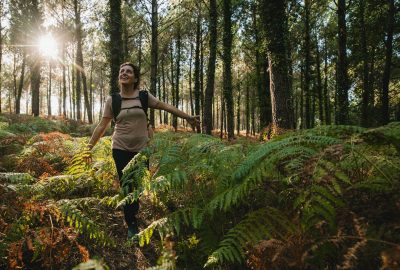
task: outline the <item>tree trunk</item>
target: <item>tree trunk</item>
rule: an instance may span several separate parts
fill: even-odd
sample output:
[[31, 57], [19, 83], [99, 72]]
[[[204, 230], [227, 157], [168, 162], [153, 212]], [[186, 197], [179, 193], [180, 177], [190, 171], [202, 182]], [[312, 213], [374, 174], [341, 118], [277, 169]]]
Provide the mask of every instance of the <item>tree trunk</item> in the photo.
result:
[[268, 102], [269, 94], [269, 87], [267, 83], [267, 79], [263, 74], [264, 68], [267, 64], [266, 56], [262, 48], [261, 42], [259, 34], [260, 28], [257, 23], [257, 7], [254, 3], [252, 12], [253, 18], [253, 25], [255, 41], [256, 50], [255, 51], [255, 57], [256, 65], [255, 63], [256, 73], [256, 78], [258, 98], [258, 103], [260, 115], [260, 124], [261, 128], [266, 127], [269, 123], [270, 119], [270, 115]]
[[188, 73], [189, 81], [189, 98], [191, 115], [194, 115], [194, 110], [193, 97], [192, 80], [192, 72], [193, 48], [193, 44], [194, 43], [190, 42], [190, 49], [189, 66], [189, 75]]
[[361, 125], [368, 128], [369, 124], [370, 103], [369, 82], [369, 71], [368, 60], [369, 58], [367, 44], [366, 30], [365, 21], [365, 0], [360, 0], [359, 3], [360, 14], [359, 15], [360, 22], [361, 40], [361, 49], [363, 65], [363, 88], [362, 95], [361, 118]]
[[215, 72], [216, 55], [217, 47], [217, 7], [216, 0], [210, 0], [210, 6], [209, 13], [210, 17], [209, 26], [210, 35], [209, 42], [209, 56], [207, 74], [207, 83], [205, 92], [204, 113], [204, 121], [203, 126], [204, 124], [205, 133], [211, 135], [213, 128], [213, 112], [212, 108], [214, 92]]
[[[65, 119], [67, 116], [66, 103], [67, 95], [67, 91], [66, 72], [66, 66], [64, 63], [62, 66], [62, 81], [63, 85], [62, 92], [62, 114], [64, 117]], [[66, 57], [65, 59], [66, 50], [65, 45], [63, 42], [62, 49], [62, 62], [65, 63], [66, 63]]]
[[241, 120], [240, 122], [241, 114], [241, 105], [240, 107], [241, 103], [241, 95], [240, 82], [238, 82], [238, 89], [237, 106], [237, 133], [238, 137], [240, 135], [240, 131], [241, 127], [240, 128]]
[[272, 109], [272, 121], [274, 128], [281, 128], [290, 129], [294, 128], [294, 115], [292, 103], [292, 95], [289, 88], [288, 60], [287, 57], [287, 26], [286, 1], [276, 0], [263, 0], [262, 2], [263, 6], [261, 14], [263, 15], [264, 27], [268, 38], [267, 41], [267, 46], [269, 66], [270, 80], [271, 103]]
[[328, 125], [332, 124], [331, 123], [331, 119], [330, 104], [330, 100], [328, 88], [328, 54], [326, 40], [325, 38], [324, 51], [324, 107], [326, 123]]
[[[165, 72], [164, 57], [161, 62], [162, 74], [162, 81], [163, 91], [162, 100], [163, 102], [167, 102], [167, 98], [166, 93], [167, 92], [166, 87], [166, 83]], [[165, 110], [164, 112], [163, 121], [167, 126], [168, 122], [168, 114]]]
[[250, 96], [249, 83], [247, 83], [246, 86], [246, 136], [249, 136], [250, 132], [250, 120], [251, 122], [250, 115]]
[[[201, 30], [200, 26], [201, 20], [199, 12], [200, 8], [199, 6], [197, 14], [196, 29], [196, 38], [195, 53], [194, 74], [194, 85], [195, 107], [195, 113], [196, 115], [200, 115], [200, 48]], [[197, 127], [197, 133], [201, 133], [201, 128]]]
[[311, 5], [310, 0], [305, 0], [305, 41], [304, 48], [305, 54], [304, 77], [304, 81], [305, 103], [305, 128], [312, 128], [312, 117], [314, 117], [311, 112], [311, 90], [310, 86], [311, 82], [311, 55], [310, 34], [311, 36], [310, 29], [310, 7]]
[[317, 38], [316, 45], [316, 52], [317, 78], [317, 91], [316, 91], [318, 95], [318, 105], [319, 119], [322, 125], [325, 121], [323, 108], [324, 97], [323, 99], [322, 90], [323, 86], [322, 85], [321, 65], [320, 49], [319, 47], [318, 40]]
[[22, 92], [24, 81], [25, 72], [26, 62], [26, 51], [27, 50], [23, 49], [22, 61], [20, 78], [16, 95], [15, 106], [15, 112], [16, 114], [20, 114], [20, 104], [21, 100]]
[[123, 54], [122, 45], [122, 23], [121, 4], [121, 0], [109, 0], [110, 14], [109, 12], [110, 44], [109, 50], [110, 64], [110, 93], [114, 93], [119, 92], [118, 83], [119, 68], [121, 63], [121, 59]]
[[228, 136], [228, 140], [234, 139], [234, 117], [232, 79], [232, 72], [231, 68], [232, 64], [232, 41], [233, 37], [232, 32], [232, 13], [231, 0], [223, 0], [223, 81], [224, 99], [226, 106], [227, 126]]
[[41, 78], [40, 73], [40, 61], [38, 57], [34, 57], [31, 66], [31, 83], [32, 103], [32, 114], [36, 117], [38, 117], [40, 113], [40, 102], [39, 104], [40, 98], [39, 99], [40, 82]]
[[52, 73], [52, 68], [51, 59], [49, 62], [49, 74], [48, 83], [47, 100], [48, 112], [48, 116], [50, 116], [52, 115], [51, 104], [51, 95], [52, 79], [51, 81]]
[[389, 7], [388, 16], [387, 29], [387, 33], [385, 43], [386, 50], [385, 53], [385, 63], [382, 81], [381, 100], [381, 124], [385, 124], [389, 123], [390, 118], [389, 113], [389, 86], [391, 71], [392, 60], [393, 48], [393, 37], [395, 18], [395, 7], [394, 0], [388, 0]]
[[[16, 69], [17, 55], [16, 51], [13, 51], [13, 74], [12, 72], [13, 78], [13, 86], [15, 102], [16, 104], [17, 96], [17, 78]], [[11, 97], [11, 91], [9, 94], [9, 97]], [[9, 104], [10, 106], [11, 108], [11, 104]], [[11, 100], [10, 101], [11, 103]], [[11, 114], [11, 111], [10, 112]]]
[[75, 37], [77, 41], [77, 47], [75, 64], [76, 80], [75, 102], [76, 106], [76, 118], [79, 122], [81, 119], [81, 73], [80, 68], [84, 68], [79, 64], [84, 61], [80, 59], [80, 56], [82, 56], [81, 28], [80, 15], [80, 7], [78, 7], [78, 1], [74, 0], [75, 25]]
[[[181, 47], [181, 30], [179, 24], [178, 26], [177, 32], [176, 47], [177, 52], [176, 59], [176, 72], [175, 95], [175, 105], [177, 109], [179, 107], [180, 95], [179, 97], [180, 79], [180, 75]], [[178, 126], [178, 120], [176, 116], [174, 114], [173, 119], [173, 125], [175, 130], [177, 130]]]
[[349, 120], [349, 108], [348, 93], [349, 87], [347, 56], [346, 49], [347, 51], [347, 41], [346, 18], [346, 0], [338, 0], [338, 8], [337, 12], [338, 16], [338, 64], [338, 75], [337, 79], [338, 83], [337, 95], [337, 99], [336, 124], [348, 124]]
[[[150, 79], [151, 83], [150, 92], [154, 95], [156, 95], [156, 87], [158, 55], [158, 5], [157, 0], [152, 0], [151, 3], [152, 3], [151, 26], [151, 70]], [[150, 122], [154, 127], [154, 110], [150, 110]], [[171, 79], [173, 80], [173, 76]]]
[[129, 41], [128, 28], [127, 16], [126, 15], [127, 4], [124, 4], [123, 19], [122, 25], [123, 27], [123, 49], [122, 62], [124, 62], [128, 61], [129, 57], [129, 50], [128, 45]]

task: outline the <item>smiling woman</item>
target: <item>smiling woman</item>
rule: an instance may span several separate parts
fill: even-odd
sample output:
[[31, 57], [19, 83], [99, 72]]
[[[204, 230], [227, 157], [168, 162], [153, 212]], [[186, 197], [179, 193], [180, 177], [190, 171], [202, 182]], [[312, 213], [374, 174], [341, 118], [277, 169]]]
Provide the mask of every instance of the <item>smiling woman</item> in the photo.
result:
[[58, 46], [56, 41], [51, 34], [52, 33], [49, 33], [45, 35], [40, 37], [39, 40], [38, 45], [40, 53], [45, 57], [56, 58], [58, 54]]

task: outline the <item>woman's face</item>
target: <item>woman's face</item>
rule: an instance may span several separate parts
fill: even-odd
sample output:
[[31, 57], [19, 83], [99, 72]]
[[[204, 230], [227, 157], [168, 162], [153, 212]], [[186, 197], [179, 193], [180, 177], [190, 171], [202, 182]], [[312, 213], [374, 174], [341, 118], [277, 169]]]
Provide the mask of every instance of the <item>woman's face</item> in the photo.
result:
[[132, 67], [128, 65], [127, 65], [120, 67], [119, 76], [119, 82], [122, 84], [131, 85], [129, 84], [134, 84], [135, 80], [134, 72]]

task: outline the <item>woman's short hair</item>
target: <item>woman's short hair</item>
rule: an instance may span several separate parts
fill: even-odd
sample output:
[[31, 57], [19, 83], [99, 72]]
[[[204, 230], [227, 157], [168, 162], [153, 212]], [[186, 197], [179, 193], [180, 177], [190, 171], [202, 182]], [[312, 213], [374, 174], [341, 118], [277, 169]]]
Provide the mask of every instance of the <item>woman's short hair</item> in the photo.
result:
[[125, 66], [129, 66], [132, 67], [134, 74], [135, 81], [134, 84], [134, 89], [137, 89], [139, 87], [140, 83], [140, 72], [139, 67], [135, 65], [130, 62], [126, 62], [120, 65], [120, 69]]

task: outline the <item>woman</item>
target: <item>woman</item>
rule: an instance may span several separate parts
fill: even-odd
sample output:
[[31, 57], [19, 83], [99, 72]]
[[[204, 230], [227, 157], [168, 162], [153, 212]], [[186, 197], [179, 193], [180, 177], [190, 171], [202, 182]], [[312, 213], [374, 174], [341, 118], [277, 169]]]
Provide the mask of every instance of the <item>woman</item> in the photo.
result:
[[[121, 110], [116, 119], [114, 131], [112, 138], [112, 151], [113, 157], [117, 170], [119, 179], [122, 179], [122, 170], [136, 154], [142, 150], [147, 145], [149, 138], [146, 113], [141, 107], [141, 103], [139, 97], [140, 71], [136, 66], [128, 62], [120, 66], [119, 78], [120, 94], [122, 98]], [[199, 125], [199, 116], [191, 116], [173, 106], [159, 100], [148, 92], [148, 108], [165, 110], [177, 116], [185, 119], [193, 126]], [[109, 124], [114, 117], [112, 109], [112, 98], [109, 97], [106, 102], [102, 119], [95, 129], [89, 142], [89, 149], [92, 149], [104, 133]], [[128, 239], [132, 238], [139, 232], [136, 217], [139, 207], [139, 203], [135, 202], [124, 206], [124, 210], [125, 220], [128, 226]]]

